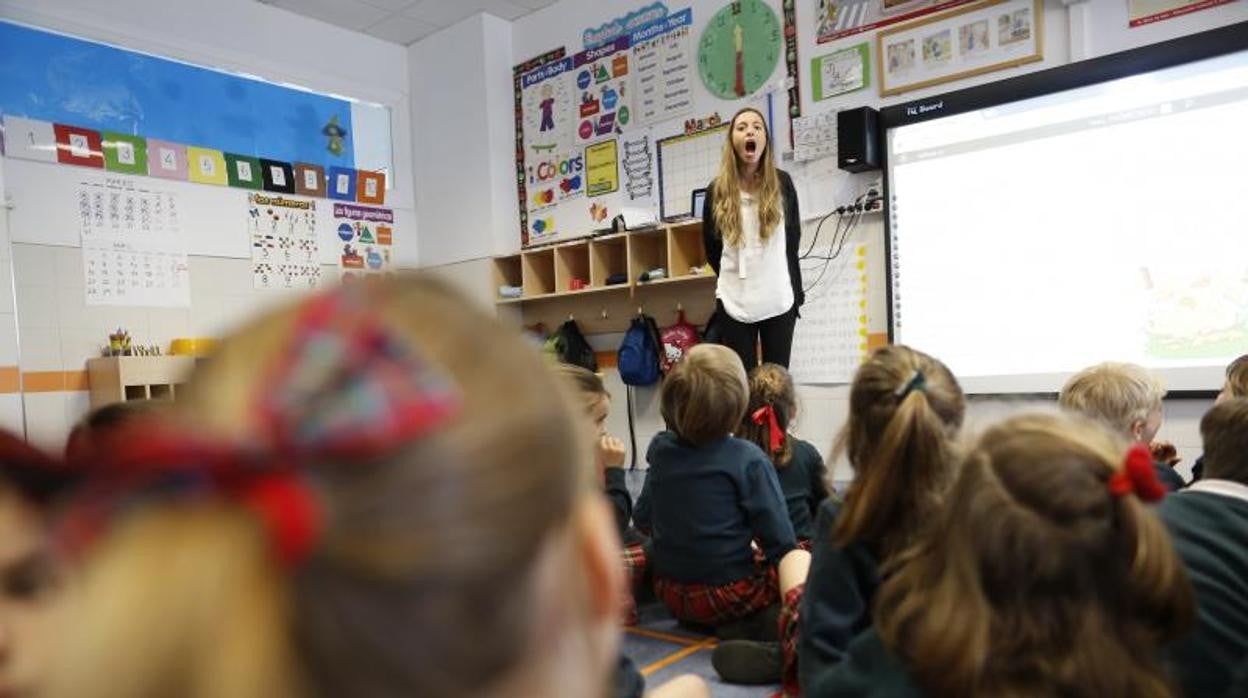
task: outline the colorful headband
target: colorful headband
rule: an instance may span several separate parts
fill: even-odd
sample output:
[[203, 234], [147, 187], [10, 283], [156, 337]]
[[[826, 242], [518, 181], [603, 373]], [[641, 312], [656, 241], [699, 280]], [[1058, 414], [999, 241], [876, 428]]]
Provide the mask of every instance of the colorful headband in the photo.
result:
[[1161, 500], [1167, 491], [1158, 479], [1151, 454], [1148, 448], [1142, 444], [1135, 444], [1127, 451], [1122, 468], [1111, 476], [1107, 484], [1109, 492], [1117, 498], [1133, 493], [1143, 501], [1154, 502]]
[[903, 400], [912, 392], [916, 390], [923, 391], [926, 387], [926, 378], [924, 373], [920, 370], [916, 369], [906, 383], [896, 389], [894, 393], [899, 402]]
[[70, 544], [83, 545], [114, 516], [133, 504], [159, 497], [181, 499], [215, 496], [248, 508], [263, 522], [277, 558], [294, 567], [313, 551], [326, 523], [323, 508], [303, 473], [310, 463], [332, 460], [348, 462], [389, 453], [441, 426], [460, 409], [460, 399], [449, 380], [392, 334], [371, 309], [373, 299], [355, 287], [346, 287], [310, 299], [300, 308], [291, 341], [267, 375], [272, 378], [260, 387], [254, 409], [260, 433], [243, 443], [213, 442], [153, 421], [123, 429], [105, 438], [92, 463], [79, 464], [79, 469], [98, 476], [88, 483], [82, 502], [68, 519], [66, 530]]
[[784, 431], [780, 428], [774, 407], [770, 404], [766, 404], [753, 412], [751, 418], [756, 425], [761, 425], [766, 421], [768, 425], [769, 435], [769, 453], [775, 453], [781, 450], [784, 442]]

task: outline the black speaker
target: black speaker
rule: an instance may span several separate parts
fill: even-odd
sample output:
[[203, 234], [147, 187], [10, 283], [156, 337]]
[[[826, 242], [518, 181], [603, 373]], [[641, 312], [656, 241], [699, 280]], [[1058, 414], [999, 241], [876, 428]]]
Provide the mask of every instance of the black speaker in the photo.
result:
[[872, 107], [860, 107], [854, 109], [839, 111], [837, 116], [838, 150], [838, 167], [844, 171], [859, 172], [881, 169], [880, 151], [879, 112]]

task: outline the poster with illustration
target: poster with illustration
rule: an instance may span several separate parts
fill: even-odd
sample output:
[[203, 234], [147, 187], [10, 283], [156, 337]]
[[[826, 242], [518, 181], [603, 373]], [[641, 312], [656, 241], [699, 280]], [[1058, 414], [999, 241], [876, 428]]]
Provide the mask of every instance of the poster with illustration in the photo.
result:
[[340, 278], [346, 280], [356, 276], [381, 274], [393, 270], [394, 216], [392, 209], [369, 207], [335, 203], [333, 207], [333, 222], [338, 241], [342, 246], [341, 254], [337, 254]]
[[253, 274], [253, 288], [257, 290], [302, 290], [318, 288], [321, 272], [318, 254], [316, 202], [312, 200], [264, 193], [249, 193], [247, 199], [247, 215]]
[[577, 122], [575, 133], [578, 145], [619, 134], [633, 121], [632, 93], [630, 74], [630, 38], [623, 36], [600, 47], [581, 52], [573, 57], [573, 80], [576, 98], [574, 112]]
[[977, 0], [811, 0], [815, 13], [817, 42], [821, 44], [849, 36], [912, 20], [973, 2]]
[[567, 151], [572, 145], [571, 135], [575, 120], [575, 111], [569, 73], [572, 68], [572, 60], [567, 58], [540, 67], [521, 76], [521, 103], [524, 146], [526, 159], [548, 157], [557, 152]]
[[557, 205], [584, 196], [586, 183], [586, 165], [583, 150], [556, 151], [549, 156], [529, 156], [525, 162], [529, 243], [547, 240], [559, 234], [552, 209]]
[[632, 65], [636, 119], [639, 124], [650, 124], [671, 119], [687, 112], [692, 108], [694, 54], [691, 41], [692, 9], [685, 9], [639, 29], [631, 34], [633, 65]]

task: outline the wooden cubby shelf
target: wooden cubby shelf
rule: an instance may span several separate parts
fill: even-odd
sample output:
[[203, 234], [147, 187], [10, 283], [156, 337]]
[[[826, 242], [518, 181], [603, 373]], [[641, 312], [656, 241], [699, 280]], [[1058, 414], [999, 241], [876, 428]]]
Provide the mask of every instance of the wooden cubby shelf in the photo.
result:
[[[581, 239], [493, 258], [496, 305], [518, 308], [519, 318], [527, 325], [541, 323], [551, 329], [572, 316], [587, 333], [624, 331], [639, 308], [664, 325], [674, 320], [677, 309], [684, 310], [692, 322], [704, 323], [714, 308], [714, 275], [709, 269], [701, 236], [701, 221]], [[641, 282], [642, 274], [657, 268], [664, 269], [664, 278]], [[521, 296], [513, 298], [502, 297], [499, 287], [521, 287]], [[607, 285], [607, 279], [624, 274], [625, 282]], [[586, 285], [573, 289], [573, 279], [579, 279]]]

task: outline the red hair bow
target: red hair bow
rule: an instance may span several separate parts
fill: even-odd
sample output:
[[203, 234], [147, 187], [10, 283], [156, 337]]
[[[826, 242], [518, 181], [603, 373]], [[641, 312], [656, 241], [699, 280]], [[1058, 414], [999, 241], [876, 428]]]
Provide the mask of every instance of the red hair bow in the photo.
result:
[[784, 440], [784, 431], [780, 428], [776, 414], [773, 405], [767, 404], [755, 410], [752, 414], [752, 421], [757, 425], [762, 425], [766, 420], [769, 430], [769, 453], [776, 453], [782, 448]]
[[1151, 454], [1148, 448], [1142, 444], [1135, 444], [1127, 452], [1122, 469], [1115, 473], [1108, 481], [1108, 488], [1111, 494], [1120, 497], [1132, 492], [1142, 500], [1149, 502], [1158, 501], [1164, 497], [1167, 491], [1158, 479]]

